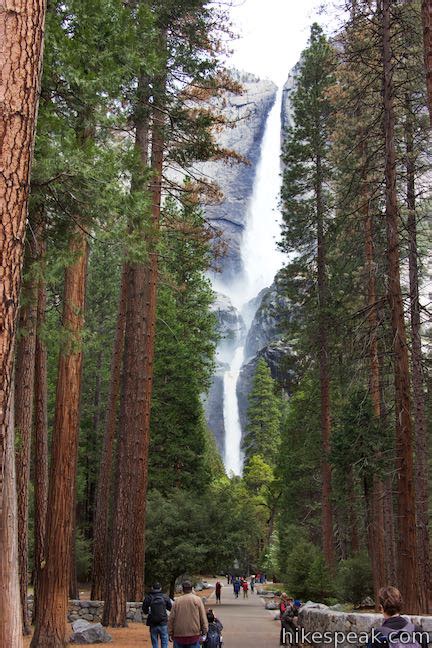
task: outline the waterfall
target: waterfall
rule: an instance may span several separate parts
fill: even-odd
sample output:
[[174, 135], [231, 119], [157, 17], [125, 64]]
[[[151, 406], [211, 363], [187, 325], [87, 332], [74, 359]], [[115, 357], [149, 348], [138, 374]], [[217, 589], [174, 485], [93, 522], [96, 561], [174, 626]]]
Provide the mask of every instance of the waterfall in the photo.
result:
[[269, 113], [266, 124], [250, 202], [248, 208], [246, 225], [242, 241], [241, 250], [244, 273], [241, 283], [234, 286], [224, 288], [224, 292], [241, 313], [246, 325], [246, 332], [240, 337], [236, 337], [223, 382], [225, 442], [225, 455], [224, 462], [227, 473], [241, 474], [243, 459], [241, 445], [242, 436], [237, 395], [237, 384], [244, 358], [244, 341], [252, 322], [256, 309], [248, 307], [252, 299], [256, 297], [262, 289], [271, 285], [277, 272], [283, 264], [283, 257], [276, 244], [280, 237], [280, 227], [281, 217], [278, 207], [281, 183], [280, 171], [281, 123], [282, 88], [277, 93], [275, 102]]

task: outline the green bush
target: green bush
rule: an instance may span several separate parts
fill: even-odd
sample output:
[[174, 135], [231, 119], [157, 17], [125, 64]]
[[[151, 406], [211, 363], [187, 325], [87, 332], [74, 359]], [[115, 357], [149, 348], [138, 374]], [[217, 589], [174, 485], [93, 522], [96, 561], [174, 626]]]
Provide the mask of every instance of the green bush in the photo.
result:
[[338, 593], [341, 600], [355, 604], [360, 604], [365, 597], [373, 595], [372, 573], [369, 559], [366, 552], [361, 552], [353, 557], [343, 561], [339, 564], [337, 576]]
[[308, 591], [307, 582], [309, 577], [311, 566], [318, 553], [318, 549], [310, 542], [304, 540], [297, 543], [288, 555], [286, 562], [286, 568], [287, 572], [284, 579], [287, 584], [287, 590], [294, 596], [301, 598], [308, 598]]
[[309, 573], [305, 583], [308, 597], [313, 600], [320, 602], [324, 602], [335, 594], [335, 584], [331, 574], [326, 564], [323, 556], [321, 552], [318, 552], [309, 568]]

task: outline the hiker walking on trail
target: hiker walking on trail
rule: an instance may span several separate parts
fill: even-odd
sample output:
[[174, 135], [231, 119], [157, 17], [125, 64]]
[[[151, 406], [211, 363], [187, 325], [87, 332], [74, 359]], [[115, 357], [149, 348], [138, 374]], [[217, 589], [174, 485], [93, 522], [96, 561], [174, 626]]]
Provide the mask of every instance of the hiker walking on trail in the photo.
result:
[[238, 598], [239, 596], [240, 589], [241, 587], [240, 582], [237, 577], [233, 584], [233, 587], [235, 598]]
[[280, 645], [285, 645], [286, 626], [284, 616], [290, 604], [290, 600], [286, 592], [282, 593], [279, 605], [280, 630]]
[[250, 580], [250, 586], [252, 594], [254, 592], [255, 580], [255, 576], [252, 576]]
[[222, 585], [220, 581], [217, 581], [215, 585], [215, 592], [216, 600], [216, 604], [221, 604], [221, 595]]
[[379, 592], [378, 597], [380, 605], [380, 609], [384, 617], [381, 627], [374, 629], [368, 644], [368, 648], [421, 648], [427, 648], [428, 644], [428, 633], [424, 632], [421, 627], [413, 624], [408, 618], [401, 616], [401, 612], [403, 607], [403, 600], [400, 592], [396, 587], [389, 586], [382, 588]]
[[248, 598], [248, 594], [249, 586], [248, 581], [245, 579], [242, 584], [243, 594], [243, 598]]
[[145, 596], [142, 607], [144, 613], [147, 614], [147, 625], [150, 629], [152, 648], [158, 648], [159, 636], [161, 643], [161, 648], [168, 648], [168, 616], [167, 611], [172, 610], [172, 603], [169, 597], [163, 594], [160, 583], [154, 583], [151, 591]]
[[171, 613], [168, 620], [168, 631], [170, 639], [174, 639], [174, 648], [182, 648], [186, 646], [189, 648], [200, 648], [200, 638], [207, 635], [208, 627], [208, 623], [203, 602], [204, 601], [192, 592], [192, 585], [190, 581], [184, 581], [182, 585], [183, 595], [175, 600]]
[[207, 618], [209, 626], [207, 634], [206, 639], [203, 644], [203, 648], [221, 648], [223, 643], [223, 639], [221, 633], [223, 626], [219, 619], [216, 618], [212, 609], [209, 609], [207, 613]]

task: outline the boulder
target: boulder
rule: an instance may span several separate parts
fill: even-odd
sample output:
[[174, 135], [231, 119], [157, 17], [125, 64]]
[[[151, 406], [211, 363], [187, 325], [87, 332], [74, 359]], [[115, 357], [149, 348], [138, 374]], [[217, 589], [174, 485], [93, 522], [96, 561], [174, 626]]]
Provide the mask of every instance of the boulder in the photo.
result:
[[91, 623], [82, 619], [72, 622], [73, 633], [70, 639], [70, 643], [77, 644], [99, 644], [112, 642], [112, 637], [100, 623]]
[[362, 601], [360, 605], [361, 608], [373, 608], [375, 607], [375, 603], [373, 599], [369, 596], [362, 600]]
[[272, 601], [268, 601], [265, 605], [265, 609], [268, 610], [277, 610], [278, 608], [278, 606], [276, 602]]

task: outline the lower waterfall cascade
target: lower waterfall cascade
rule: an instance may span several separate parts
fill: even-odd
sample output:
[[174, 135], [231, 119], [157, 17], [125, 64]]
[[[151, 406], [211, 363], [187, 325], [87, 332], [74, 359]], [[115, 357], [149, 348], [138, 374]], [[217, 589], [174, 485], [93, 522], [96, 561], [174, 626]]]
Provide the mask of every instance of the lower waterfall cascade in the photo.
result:
[[242, 281], [234, 285], [221, 286], [224, 294], [228, 296], [243, 318], [245, 325], [242, 335], [236, 335], [233, 348], [228, 359], [228, 366], [223, 376], [223, 409], [225, 436], [225, 447], [224, 464], [228, 474], [241, 475], [243, 462], [242, 443], [242, 434], [237, 393], [237, 385], [242, 366], [249, 359], [244, 357], [244, 346], [246, 337], [259, 304], [251, 309], [251, 301], [258, 296], [261, 291], [271, 285], [276, 274], [283, 264], [283, 256], [277, 247], [277, 242], [280, 238], [281, 216], [278, 206], [281, 184], [280, 152], [281, 148], [281, 118], [282, 88], [277, 93], [275, 101], [267, 117], [252, 193], [247, 212], [247, 220], [241, 246], [241, 253], [244, 271]]

